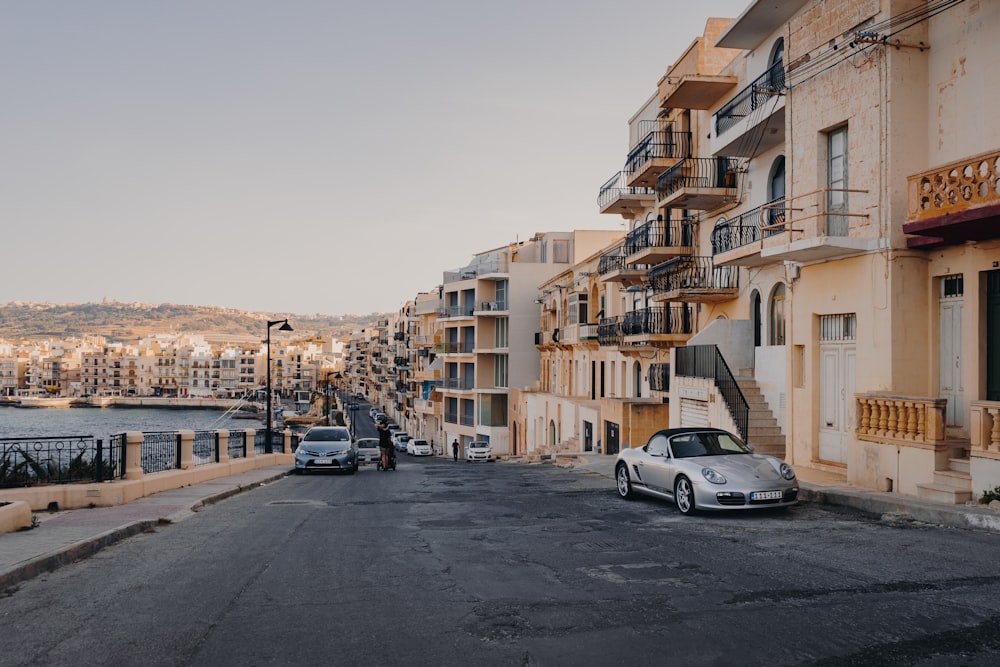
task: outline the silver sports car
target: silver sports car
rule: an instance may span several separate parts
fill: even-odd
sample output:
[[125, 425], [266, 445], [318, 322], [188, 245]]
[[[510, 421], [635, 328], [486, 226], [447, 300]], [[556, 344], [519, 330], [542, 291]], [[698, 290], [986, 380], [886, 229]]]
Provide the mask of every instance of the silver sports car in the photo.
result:
[[785, 507], [796, 503], [799, 489], [793, 468], [774, 457], [756, 454], [736, 436], [724, 430], [709, 428], [673, 428], [656, 432], [643, 447], [627, 448], [618, 454], [615, 470], [617, 489], [622, 498], [632, 498], [636, 492], [674, 501], [680, 512], [687, 515], [697, 510], [725, 510]]

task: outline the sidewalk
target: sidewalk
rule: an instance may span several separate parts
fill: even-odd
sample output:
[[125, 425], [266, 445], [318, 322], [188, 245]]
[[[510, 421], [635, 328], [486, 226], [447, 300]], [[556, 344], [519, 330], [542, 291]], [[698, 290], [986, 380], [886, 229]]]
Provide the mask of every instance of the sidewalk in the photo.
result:
[[0, 535], [0, 593], [20, 582], [54, 570], [73, 561], [88, 557], [103, 548], [161, 524], [180, 521], [207, 505], [277, 480], [288, 474], [292, 466], [284, 465], [261, 469], [162, 492], [120, 506], [61, 511], [49, 514], [44, 512], [35, 513], [39, 525], [33, 529]]
[[[64, 511], [51, 514], [35, 513], [40, 525], [30, 530], [0, 535], [0, 593], [16, 584], [93, 554], [105, 547], [164, 523], [180, 521], [207, 505], [280, 479], [289, 473], [291, 466], [270, 467], [156, 494], [122, 506]], [[910, 521], [967, 529], [977, 529], [1000, 533], [1000, 512], [979, 506], [939, 504], [899, 495], [861, 490], [847, 485], [845, 479], [832, 474], [806, 469], [797, 469], [800, 481], [800, 501], [850, 507], [897, 522]], [[609, 492], [613, 487], [615, 457], [596, 454], [578, 454], [559, 458], [553, 465], [570, 468], [581, 473], [601, 475], [609, 480]]]

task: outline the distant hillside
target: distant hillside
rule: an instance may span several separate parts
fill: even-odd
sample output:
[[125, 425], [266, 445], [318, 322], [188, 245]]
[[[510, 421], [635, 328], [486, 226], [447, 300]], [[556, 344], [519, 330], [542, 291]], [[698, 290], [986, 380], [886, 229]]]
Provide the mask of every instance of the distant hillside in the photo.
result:
[[240, 336], [265, 337], [267, 320], [288, 318], [297, 336], [331, 336], [345, 340], [351, 331], [373, 325], [379, 319], [387, 316], [383, 313], [338, 316], [251, 312], [224, 308], [167, 304], [116, 303], [58, 304], [14, 302], [0, 305], [0, 339], [13, 340], [76, 337], [88, 335], [101, 335], [112, 341], [130, 342], [149, 334], [178, 332], [194, 334], [218, 334]]

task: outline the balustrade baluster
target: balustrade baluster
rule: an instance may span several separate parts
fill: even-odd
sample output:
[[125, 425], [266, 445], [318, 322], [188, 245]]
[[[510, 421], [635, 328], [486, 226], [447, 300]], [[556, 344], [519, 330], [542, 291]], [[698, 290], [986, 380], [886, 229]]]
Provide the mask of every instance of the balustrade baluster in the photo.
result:
[[886, 401], [888, 412], [887, 431], [886, 436], [894, 438], [899, 437], [899, 433], [897, 429], [898, 423], [898, 401]]
[[924, 403], [920, 403], [916, 405], [917, 413], [917, 426], [918, 440], [923, 441], [927, 441], [926, 432], [926, 413], [927, 405]]
[[885, 400], [877, 399], [876, 403], [879, 412], [878, 423], [878, 430], [877, 434], [884, 437], [887, 433], [888, 411]]
[[918, 436], [917, 425], [917, 419], [916, 414], [917, 408], [915, 403], [911, 401], [906, 403], [907, 412], [906, 433], [905, 437], [909, 440], [917, 440]]
[[861, 425], [859, 430], [862, 434], [866, 434], [870, 433], [871, 415], [871, 404], [869, 399], [863, 398], [860, 399], [861, 405]]

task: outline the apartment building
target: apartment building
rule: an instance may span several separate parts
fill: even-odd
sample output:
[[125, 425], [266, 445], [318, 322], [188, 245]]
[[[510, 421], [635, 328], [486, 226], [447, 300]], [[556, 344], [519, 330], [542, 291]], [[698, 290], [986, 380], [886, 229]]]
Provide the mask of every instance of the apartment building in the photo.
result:
[[656, 95], [630, 120], [630, 145], [625, 164], [598, 194], [601, 211], [625, 216], [631, 228], [624, 244], [608, 247], [597, 269], [605, 282], [629, 295], [621, 319], [600, 322], [602, 330], [624, 342], [649, 327], [661, 326], [688, 339], [669, 341], [668, 373], [659, 365], [646, 371], [651, 393], [669, 400], [669, 425], [711, 424], [740, 432], [763, 451], [781, 454], [792, 463], [842, 473], [854, 485], [958, 503], [1000, 483], [1000, 225], [996, 224], [1000, 201], [1000, 132], [983, 119], [998, 97], [987, 71], [999, 59], [1000, 7], [996, 3], [847, 1], [752, 2], [736, 20], [712, 20], [658, 83]]

